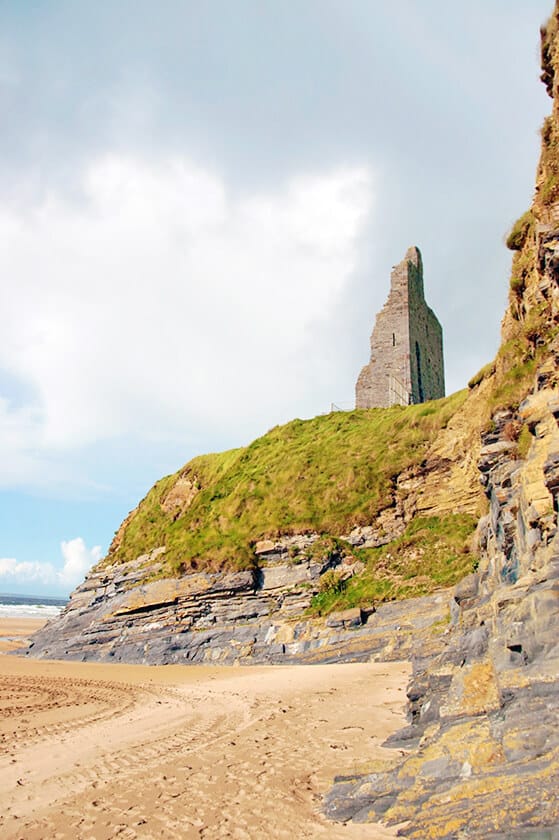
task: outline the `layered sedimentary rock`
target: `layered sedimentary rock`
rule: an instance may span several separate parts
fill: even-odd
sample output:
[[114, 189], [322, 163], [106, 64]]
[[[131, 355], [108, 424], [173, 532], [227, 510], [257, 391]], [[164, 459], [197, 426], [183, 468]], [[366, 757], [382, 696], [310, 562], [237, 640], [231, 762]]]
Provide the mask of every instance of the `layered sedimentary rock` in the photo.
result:
[[386, 407], [399, 404], [406, 405], [443, 397], [445, 393], [442, 327], [437, 318], [425, 301], [422, 258], [418, 247], [410, 247], [402, 261], [392, 270], [390, 294], [384, 307], [377, 317], [370, 341], [371, 349], [370, 361], [361, 371], [356, 386], [356, 408]]
[[[349, 564], [334, 554], [321, 562], [302, 561], [294, 564], [289, 557], [294, 545], [304, 545], [316, 538], [305, 536], [260, 544], [259, 549], [261, 568], [225, 574], [193, 574], [177, 579], [166, 578], [143, 582], [146, 560], [157, 576], [159, 551], [130, 563], [92, 572], [75, 592], [65, 612], [38, 634], [29, 651], [33, 656], [98, 661], [121, 661], [147, 664], [192, 663], [236, 664], [365, 661], [372, 659], [396, 660], [409, 658], [419, 638], [428, 645], [432, 627], [444, 623], [448, 599], [442, 592], [413, 601], [352, 609], [332, 614], [324, 621], [309, 618], [305, 611], [319, 588], [321, 577], [334, 567], [340, 579], [359, 572], [358, 564]], [[361, 542], [371, 535], [356, 532], [353, 538]]]
[[[415, 650], [412, 680], [408, 688], [409, 726], [391, 739], [389, 746], [412, 752], [358, 777], [338, 779], [326, 802], [326, 811], [333, 819], [364, 821], [381, 818], [391, 823], [411, 822], [399, 834], [414, 838], [499, 837], [505, 829], [508, 837], [551, 837], [556, 835], [524, 833], [529, 827], [559, 829], [559, 646], [559, 541], [557, 522], [559, 482], [559, 395], [555, 389], [543, 389], [524, 401], [517, 412], [497, 412], [492, 429], [485, 434], [479, 467], [491, 510], [479, 525], [481, 560], [478, 571], [457, 585], [449, 601], [450, 628], [440, 637], [441, 649]], [[519, 451], [518, 440], [522, 429], [528, 429], [531, 440], [524, 458]]]

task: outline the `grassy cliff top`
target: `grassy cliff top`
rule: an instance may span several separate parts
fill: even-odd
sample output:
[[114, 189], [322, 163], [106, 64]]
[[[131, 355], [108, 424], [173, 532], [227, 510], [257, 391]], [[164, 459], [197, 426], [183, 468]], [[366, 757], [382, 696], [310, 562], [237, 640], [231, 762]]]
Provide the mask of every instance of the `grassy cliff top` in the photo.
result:
[[392, 504], [395, 479], [401, 472], [422, 463], [432, 442], [465, 402], [467, 392], [460, 392], [448, 398], [415, 406], [333, 413], [304, 421], [298, 420], [276, 427], [247, 447], [195, 458], [175, 474], [161, 479], [123, 523], [114, 540], [105, 563], [126, 562], [165, 544], [167, 571], [173, 574], [191, 571], [247, 568], [256, 563], [253, 548], [257, 540], [298, 533], [316, 532], [339, 536], [357, 525], [370, 525], [378, 513]]

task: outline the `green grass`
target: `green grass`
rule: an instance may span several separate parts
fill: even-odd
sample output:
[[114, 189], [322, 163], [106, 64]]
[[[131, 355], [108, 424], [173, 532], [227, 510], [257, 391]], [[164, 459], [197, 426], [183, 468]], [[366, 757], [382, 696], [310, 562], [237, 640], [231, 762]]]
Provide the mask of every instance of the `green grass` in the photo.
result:
[[520, 431], [518, 439], [518, 457], [525, 460], [528, 455], [533, 439], [532, 435], [527, 425], [523, 425]]
[[523, 294], [535, 272], [536, 260], [535, 247], [533, 243], [533, 234], [529, 240], [527, 239], [532, 229], [530, 228], [526, 233], [526, 238], [523, 244], [522, 250], [518, 250], [513, 257], [512, 268], [510, 282], [510, 289], [517, 300], [521, 299]]
[[492, 411], [509, 408], [516, 409], [520, 403], [533, 388], [534, 379], [538, 361], [534, 359], [525, 359], [509, 368], [496, 384], [487, 401], [488, 407]]
[[533, 231], [535, 220], [532, 212], [530, 209], [518, 219], [513, 226], [506, 240], [507, 247], [511, 250], [518, 251], [522, 249], [529, 234]]
[[478, 386], [486, 379], [494, 374], [496, 369], [495, 363], [494, 361], [487, 364], [483, 367], [469, 380], [468, 384], [468, 388], [472, 389]]
[[475, 557], [469, 552], [469, 544], [477, 523], [477, 518], [467, 514], [457, 514], [444, 517], [418, 517], [411, 522], [402, 536], [385, 546], [375, 549], [356, 551], [355, 555], [366, 564], [365, 571], [343, 585], [337, 584], [323, 590], [314, 598], [311, 610], [314, 614], [324, 615], [334, 610], [341, 610], [357, 606], [366, 608], [380, 602], [424, 595], [442, 587], [452, 586], [475, 568]]
[[544, 305], [533, 306], [522, 322], [518, 324], [516, 335], [501, 345], [496, 358], [497, 372], [491, 392], [487, 395], [487, 408], [491, 413], [500, 408], [517, 408], [521, 401], [534, 389], [536, 372], [539, 366], [549, 358], [549, 346], [558, 336], [558, 327], [550, 317]]
[[[131, 560], [161, 545], [167, 545], [165, 573], [178, 574], [197, 569], [211, 570], [248, 568], [255, 564], [253, 545], [259, 539], [312, 531], [337, 536], [360, 524], [370, 524], [381, 510], [391, 503], [395, 478], [406, 468], [421, 463], [430, 444], [466, 399], [467, 390], [447, 398], [415, 406], [333, 413], [306, 421], [296, 420], [272, 430], [245, 448], [195, 458], [177, 473], [158, 482], [144, 499], [126, 527], [120, 546], [105, 562], [110, 563]], [[195, 483], [199, 490], [189, 508], [180, 515], [165, 512], [161, 503], [179, 478], [186, 478]]]

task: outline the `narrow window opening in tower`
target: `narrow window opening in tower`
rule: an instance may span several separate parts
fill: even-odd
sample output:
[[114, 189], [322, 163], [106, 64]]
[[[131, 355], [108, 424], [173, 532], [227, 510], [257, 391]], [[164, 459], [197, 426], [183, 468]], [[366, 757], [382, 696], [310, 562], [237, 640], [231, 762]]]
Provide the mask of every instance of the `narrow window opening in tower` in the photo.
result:
[[421, 353], [419, 345], [417, 340], [415, 346], [416, 351], [417, 373], [417, 380], [419, 396], [419, 402], [422, 403], [424, 402], [424, 395], [422, 379], [421, 362]]
[[392, 335], [392, 342], [394, 348], [396, 345], [396, 337], [394, 332]]

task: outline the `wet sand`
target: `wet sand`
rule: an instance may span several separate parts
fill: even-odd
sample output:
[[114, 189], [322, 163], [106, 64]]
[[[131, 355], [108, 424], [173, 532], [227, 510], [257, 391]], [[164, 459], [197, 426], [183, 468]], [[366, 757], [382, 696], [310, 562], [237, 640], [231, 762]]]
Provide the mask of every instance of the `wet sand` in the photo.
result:
[[46, 619], [28, 618], [4, 618], [0, 617], [0, 652], [12, 650], [22, 646], [31, 635], [41, 628], [46, 623]]
[[[164, 666], [156, 667], [41, 661], [0, 654], [0, 836], [5, 839], [74, 838], [105, 840], [112, 838], [235, 838], [239, 840], [321, 838], [380, 839], [395, 837], [395, 830], [379, 826], [340, 825], [327, 821], [320, 813], [320, 801], [335, 775], [364, 771], [376, 760], [393, 756], [379, 745], [404, 722], [405, 687], [409, 670], [404, 663], [241, 668]], [[0, 636], [6, 636], [5, 620], [0, 621]], [[20, 627], [24, 637], [30, 627]]]

